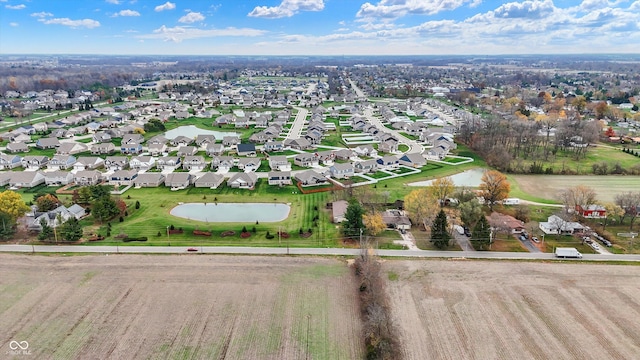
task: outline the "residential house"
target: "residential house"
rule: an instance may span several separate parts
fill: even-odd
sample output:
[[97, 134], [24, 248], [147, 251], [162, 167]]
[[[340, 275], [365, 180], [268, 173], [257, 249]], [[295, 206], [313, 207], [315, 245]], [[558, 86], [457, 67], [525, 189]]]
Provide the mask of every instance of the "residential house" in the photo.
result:
[[171, 140], [171, 145], [176, 147], [187, 146], [193, 143], [194, 141], [193, 139], [185, 136], [179, 135]]
[[163, 154], [167, 151], [167, 145], [164, 143], [155, 143], [153, 144], [148, 144], [148, 151], [151, 156], [159, 156]]
[[363, 173], [373, 173], [377, 172], [378, 166], [378, 162], [374, 159], [367, 159], [369, 160], [360, 161], [355, 163], [354, 165], [354, 169], [356, 172]]
[[240, 158], [237, 165], [239, 169], [245, 172], [254, 172], [259, 168], [261, 164], [261, 160], [256, 158]]
[[133, 184], [133, 182], [138, 175], [138, 172], [134, 170], [117, 170], [108, 176], [108, 181], [110, 185], [119, 186], [128, 186]]
[[288, 185], [292, 184], [291, 173], [290, 171], [272, 171], [268, 172], [268, 184], [271, 185], [277, 185], [279, 186]]
[[6, 145], [6, 150], [10, 153], [21, 153], [28, 152], [29, 148], [26, 143], [22, 142], [11, 142]]
[[185, 188], [194, 183], [195, 177], [193, 174], [182, 172], [175, 173], [171, 173], [166, 175], [165, 180], [165, 186], [174, 189], [178, 189]]
[[206, 135], [197, 135], [195, 142], [197, 146], [204, 147], [208, 145], [208, 144], [215, 143], [216, 140], [214, 135], [210, 134]]
[[431, 148], [427, 151], [426, 155], [427, 159], [440, 161], [444, 159], [448, 154], [450, 150], [446, 147], [442, 145], [438, 145]]
[[60, 144], [56, 151], [56, 154], [61, 155], [73, 155], [88, 151], [88, 149], [89, 149], [87, 145], [83, 143], [73, 142], [65, 142]]
[[139, 134], [127, 134], [122, 137], [121, 145], [136, 144], [141, 144], [145, 141], [143, 135]]
[[246, 173], [237, 173], [232, 176], [227, 182], [227, 186], [233, 188], [250, 189], [254, 189], [258, 179], [256, 173]]
[[335, 156], [335, 152], [331, 150], [325, 150], [327, 151], [322, 151], [316, 152], [313, 154], [317, 159], [319, 163], [325, 166], [330, 166], [334, 164]]
[[606, 210], [604, 206], [596, 204], [591, 204], [587, 205], [576, 205], [575, 208], [576, 213], [582, 217], [586, 218], [590, 218], [601, 219], [607, 217]]
[[162, 135], [157, 135], [151, 138], [147, 141], [147, 145], [156, 144], [166, 144], [168, 143], [168, 139]]
[[397, 152], [398, 148], [398, 140], [394, 138], [387, 138], [387, 139], [380, 142], [378, 146], [379, 150], [383, 152], [392, 153], [393, 153]]
[[129, 167], [138, 171], [146, 171], [151, 169], [155, 166], [156, 158], [149, 156], [136, 156], [131, 159], [129, 163]]
[[77, 158], [77, 161], [73, 165], [74, 171], [93, 170], [98, 168], [104, 166], [104, 159], [97, 157], [90, 157], [82, 156]]
[[127, 157], [121, 156], [109, 156], [105, 158], [104, 163], [105, 168], [110, 171], [114, 171], [127, 169], [129, 166], [129, 160]]
[[42, 172], [45, 178], [45, 182], [47, 186], [57, 186], [66, 185], [72, 182], [74, 176], [71, 172], [63, 171], [50, 171], [48, 172]]
[[237, 144], [237, 152], [239, 156], [243, 156], [254, 157], [257, 155], [256, 151], [255, 144], [249, 143], [241, 143]]
[[98, 143], [102, 143], [111, 142], [112, 140], [112, 135], [107, 132], [102, 131], [104, 132], [96, 132], [96, 133], [92, 135], [92, 142], [98, 144]]
[[300, 153], [302, 154], [297, 154], [294, 158], [294, 164], [298, 166], [305, 167], [311, 167], [318, 166], [319, 164], [318, 158], [313, 154], [309, 153]]
[[212, 189], [218, 188], [224, 180], [224, 175], [208, 172], [203, 175], [195, 180], [194, 187], [206, 187]]
[[9, 185], [11, 178], [15, 173], [16, 172], [10, 171], [4, 171], [0, 172], [0, 186], [4, 186], [2, 187]]
[[143, 147], [141, 143], [130, 142], [128, 143], [122, 143], [120, 147], [120, 153], [123, 154], [138, 154], [142, 153], [143, 149]]
[[334, 154], [337, 161], [338, 160], [345, 161], [350, 160], [354, 153], [351, 149], [340, 149], [338, 150], [334, 150]]
[[388, 209], [383, 212], [382, 215], [383, 220], [388, 228], [395, 229], [403, 231], [410, 230], [411, 228], [411, 221], [402, 210], [392, 209]]
[[378, 164], [378, 169], [391, 170], [395, 170], [399, 168], [399, 161], [397, 156], [389, 155], [376, 159], [376, 161]]
[[136, 188], [149, 187], [157, 187], [165, 182], [165, 177], [162, 173], [152, 172], [139, 174], [133, 181], [133, 183]]
[[298, 138], [296, 139], [286, 139], [284, 142], [284, 146], [293, 149], [302, 150], [306, 150], [312, 148], [312, 145], [310, 141], [304, 138]]
[[235, 165], [235, 161], [233, 157], [229, 156], [215, 156], [217, 157], [213, 157], [211, 165], [213, 169], [214, 168], [218, 169], [218, 171], [228, 171]]
[[101, 182], [102, 178], [102, 174], [95, 170], [80, 170], [82, 171], [77, 171], [73, 178], [73, 182], [78, 185], [84, 186], [95, 185]]
[[197, 155], [193, 156], [185, 156], [183, 160], [182, 165], [183, 169], [190, 171], [203, 171], [205, 168], [207, 163], [206, 162], [203, 156]]
[[35, 147], [39, 149], [53, 149], [59, 146], [60, 145], [60, 141], [56, 138], [54, 137], [50, 137], [52, 138], [41, 138], [36, 141]]
[[49, 159], [47, 156], [41, 155], [37, 155], [33, 156], [26, 156], [22, 158], [22, 165], [23, 169], [28, 170], [36, 170], [44, 168], [47, 166]]
[[47, 168], [51, 170], [67, 170], [71, 168], [77, 161], [75, 157], [71, 155], [57, 155], [48, 161]]
[[27, 134], [23, 133], [17, 133], [11, 137], [10, 138], [10, 142], [21, 143], [21, 142], [28, 143], [32, 142], [31, 136]]
[[13, 187], [23, 188], [31, 188], [45, 183], [45, 177], [41, 172], [37, 171], [23, 171], [12, 173], [9, 183], [9, 185]]
[[512, 216], [496, 212], [493, 212], [490, 216], [486, 217], [489, 224], [493, 229], [504, 230], [508, 231], [512, 234], [518, 234], [522, 233], [525, 229], [524, 223]]
[[238, 136], [232, 135], [234, 136], [224, 136], [222, 142], [222, 143], [224, 146], [234, 148], [238, 144], [240, 143], [240, 139]]
[[177, 156], [181, 157], [190, 156], [194, 156], [197, 152], [198, 151], [197, 147], [193, 146], [180, 146], [178, 149]]
[[272, 170], [277, 171], [290, 171], [291, 169], [291, 164], [288, 160], [286, 156], [270, 156], [268, 160], [269, 160], [269, 165]]
[[114, 144], [112, 143], [103, 143], [101, 144], [95, 144], [91, 146], [91, 153], [95, 155], [99, 155], [112, 154], [114, 153], [116, 149]]
[[281, 141], [269, 141], [265, 143], [264, 147], [264, 151], [267, 152], [278, 152], [283, 151], [284, 147], [284, 143]]
[[348, 163], [336, 163], [329, 168], [329, 171], [332, 177], [338, 179], [343, 179], [348, 178], [354, 175], [354, 167], [352, 164]]
[[67, 130], [63, 129], [54, 129], [50, 134], [51, 137], [59, 138], [69, 138], [73, 136], [68, 136]]
[[156, 164], [156, 168], [162, 171], [172, 171], [182, 166], [182, 161], [180, 157], [174, 156], [164, 156], [166, 157], [161, 157], [157, 159]]
[[73, 217], [79, 219], [86, 215], [86, 211], [80, 206], [75, 204], [68, 208], [63, 205], [61, 205], [55, 209], [47, 212], [36, 212], [31, 222], [27, 224], [27, 229], [30, 231], [42, 231], [42, 224], [44, 223], [50, 227], [56, 228]]
[[417, 168], [420, 168], [426, 165], [427, 163], [426, 159], [419, 153], [409, 153], [407, 154], [403, 154], [399, 159], [400, 166], [401, 165]]
[[207, 155], [212, 157], [221, 155], [224, 151], [224, 146], [223, 144], [215, 143], [208, 143], [206, 146], [206, 153]]
[[22, 159], [21, 157], [17, 155], [11, 154], [0, 153], [0, 170], [7, 170], [14, 169], [14, 168], [22, 166]]
[[320, 131], [316, 129], [312, 130], [307, 130], [307, 131], [304, 137], [307, 140], [313, 145], [321, 144], [319, 143], [321, 142], [323, 137], [323, 133]]

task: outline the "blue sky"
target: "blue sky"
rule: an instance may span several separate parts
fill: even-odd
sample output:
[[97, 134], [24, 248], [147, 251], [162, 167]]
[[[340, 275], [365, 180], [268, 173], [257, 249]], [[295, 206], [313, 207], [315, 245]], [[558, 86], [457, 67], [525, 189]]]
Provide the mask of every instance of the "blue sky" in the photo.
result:
[[506, 2], [478, 0], [200, 0], [0, 0], [0, 54], [155, 54], [194, 55], [385, 55], [615, 53], [640, 53], [640, 0], [533, 0]]

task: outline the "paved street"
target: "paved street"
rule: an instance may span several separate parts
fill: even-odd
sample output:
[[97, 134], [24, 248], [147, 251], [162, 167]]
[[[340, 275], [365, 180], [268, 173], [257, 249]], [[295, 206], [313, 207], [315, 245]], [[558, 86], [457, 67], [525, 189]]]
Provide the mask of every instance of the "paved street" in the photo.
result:
[[[198, 250], [194, 252], [187, 252], [188, 247], [130, 246], [85, 246], [63, 245], [58, 246], [52, 245], [9, 245], [0, 245], [0, 252], [29, 253], [33, 252], [44, 253], [74, 253], [123, 254], [136, 253], [159, 254], [238, 254], [261, 255], [310, 255], [333, 256], [355, 256], [360, 253], [360, 249], [342, 248], [289, 248], [239, 247], [191, 247]], [[442, 251], [420, 250], [377, 250], [377, 255], [385, 257], [443, 258], [503, 259], [529, 259], [548, 260], [555, 259], [555, 255], [550, 253], [493, 252], [477, 251]], [[621, 254], [584, 254], [582, 261], [640, 261], [640, 254], [625, 255]]]

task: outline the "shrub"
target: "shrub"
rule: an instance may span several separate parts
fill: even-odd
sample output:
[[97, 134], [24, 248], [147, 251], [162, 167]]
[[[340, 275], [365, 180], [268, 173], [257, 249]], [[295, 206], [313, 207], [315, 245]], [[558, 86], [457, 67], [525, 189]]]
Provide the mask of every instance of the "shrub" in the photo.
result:
[[123, 222], [124, 220], [124, 219], [121, 215], [119, 218], [119, 222]]
[[256, 233], [256, 227], [254, 227], [256, 226], [252, 227], [252, 232], [255, 233]]
[[171, 224], [169, 228], [170, 230], [174, 230], [175, 228], [173, 224]]
[[157, 237], [161, 237], [162, 235], [163, 234], [159, 231], [158, 230]]
[[135, 209], [139, 209], [140, 207], [140, 202], [138, 201], [136, 201], [135, 205]]
[[247, 232], [246, 226], [243, 226], [242, 230], [240, 231], [243, 233]]
[[123, 242], [130, 242], [135, 241], [144, 242], [148, 240], [148, 238], [146, 237], [125, 237], [124, 239], [123, 237]]

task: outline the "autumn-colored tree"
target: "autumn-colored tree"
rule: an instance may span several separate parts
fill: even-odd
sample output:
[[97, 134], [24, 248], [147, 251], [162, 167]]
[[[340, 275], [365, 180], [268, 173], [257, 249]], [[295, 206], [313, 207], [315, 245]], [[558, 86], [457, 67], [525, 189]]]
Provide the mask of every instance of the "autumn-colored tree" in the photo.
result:
[[387, 228], [387, 226], [381, 214], [379, 213], [372, 214], [363, 214], [363, 222], [368, 234], [372, 236], [376, 236]]
[[41, 196], [36, 199], [36, 203], [39, 211], [43, 212], [47, 212], [52, 210], [56, 208], [60, 205], [60, 201], [59, 200], [55, 195], [50, 194], [46, 194]]
[[493, 206], [494, 204], [507, 198], [510, 191], [510, 185], [505, 175], [498, 171], [494, 170], [488, 170], [482, 175], [480, 187], [481, 193], [487, 205], [493, 210]]
[[120, 215], [124, 215], [127, 209], [127, 206], [125, 202], [121, 199], [117, 199], [116, 201], [116, 205], [120, 212]]
[[432, 220], [435, 216], [439, 206], [437, 200], [428, 189], [430, 188], [422, 188], [412, 191], [404, 197], [404, 208], [407, 212], [409, 217], [414, 224], [423, 224], [428, 227]]
[[8, 190], [6, 191], [0, 192], [0, 211], [6, 214], [14, 221], [23, 216], [30, 209], [25, 203], [22, 198], [18, 193]]
[[439, 178], [432, 181], [430, 189], [431, 194], [438, 200], [441, 206], [444, 206], [447, 198], [453, 193], [455, 189], [453, 180], [449, 177], [442, 177], [444, 178]]
[[580, 115], [583, 112], [586, 107], [587, 103], [586, 98], [583, 96], [576, 96], [571, 102], [571, 104], [576, 110]]
[[598, 103], [597, 103], [594, 110], [596, 115], [596, 119], [601, 119], [605, 117], [609, 110], [609, 107], [606, 102], [602, 101]]
[[605, 136], [608, 137], [615, 137], [616, 135], [614, 130], [610, 125], [605, 132]]
[[608, 223], [609, 219], [620, 218], [624, 215], [624, 209], [618, 205], [612, 202], [608, 202], [603, 205], [606, 211], [604, 220], [603, 225], [603, 230], [605, 230]]

